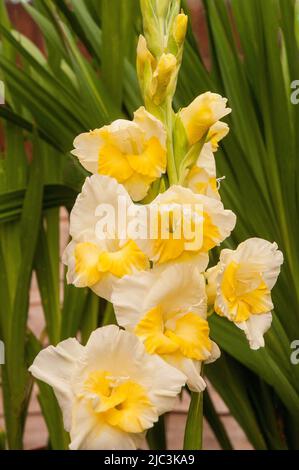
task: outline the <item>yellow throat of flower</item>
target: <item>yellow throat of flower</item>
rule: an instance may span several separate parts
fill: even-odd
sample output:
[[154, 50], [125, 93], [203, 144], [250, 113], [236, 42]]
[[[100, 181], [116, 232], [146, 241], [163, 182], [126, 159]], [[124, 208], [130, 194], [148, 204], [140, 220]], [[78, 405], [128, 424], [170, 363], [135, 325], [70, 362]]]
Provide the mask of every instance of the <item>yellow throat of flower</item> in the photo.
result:
[[113, 140], [112, 135], [100, 149], [98, 163], [98, 173], [113, 177], [120, 183], [124, 183], [136, 174], [146, 179], [150, 182], [155, 180], [166, 168], [166, 150], [162, 147], [158, 138], [152, 137], [147, 140], [141, 139], [140, 142], [130, 141], [132, 149], [131, 153], [127, 153], [120, 147], [119, 143]]
[[[230, 319], [236, 322], [242, 322], [247, 320], [253, 314], [262, 314], [268, 312], [272, 307], [270, 292], [258, 270], [249, 269], [248, 266], [242, 267], [242, 264], [231, 261], [226, 268], [222, 279], [221, 288], [222, 293], [227, 303], [230, 316]], [[220, 308], [216, 306], [217, 314], [224, 315]]]
[[139, 433], [148, 428], [147, 424], [146, 415], [149, 410], [153, 410], [154, 408], [148, 397], [144, 388], [139, 384], [131, 380], [127, 377], [115, 377], [110, 373], [106, 371], [92, 371], [89, 375], [84, 384], [84, 391], [82, 395], [92, 404], [93, 411], [106, 423], [123, 431], [131, 433]]
[[158, 305], [145, 314], [135, 328], [135, 334], [143, 340], [147, 351], [151, 354], [168, 355], [174, 355], [197, 360], [206, 360], [210, 353], [212, 348], [212, 343], [209, 337], [209, 327], [208, 322], [195, 313], [191, 312], [183, 314], [165, 314], [161, 306]]
[[155, 222], [151, 228], [151, 238], [153, 238], [153, 254], [152, 258], [156, 264], [162, 264], [174, 260], [178, 262], [188, 259], [189, 254], [195, 254], [201, 252], [207, 252], [212, 248], [217, 245], [220, 235], [218, 228], [213, 222], [209, 214], [206, 212], [194, 210], [191, 215], [187, 215], [180, 211], [176, 212], [176, 209], [172, 209], [170, 203], [170, 208], [167, 212], [167, 208], [162, 211], [159, 210], [158, 214], [154, 218]]
[[96, 244], [88, 242], [83, 242], [76, 245], [74, 256], [75, 256], [75, 269], [76, 273], [85, 276], [87, 286], [91, 286], [100, 281], [103, 275], [109, 273], [117, 277], [122, 277], [127, 274], [131, 274], [134, 269], [141, 270], [147, 268], [147, 258], [144, 254], [138, 247], [134, 241], [130, 240], [116, 251], [102, 251]]

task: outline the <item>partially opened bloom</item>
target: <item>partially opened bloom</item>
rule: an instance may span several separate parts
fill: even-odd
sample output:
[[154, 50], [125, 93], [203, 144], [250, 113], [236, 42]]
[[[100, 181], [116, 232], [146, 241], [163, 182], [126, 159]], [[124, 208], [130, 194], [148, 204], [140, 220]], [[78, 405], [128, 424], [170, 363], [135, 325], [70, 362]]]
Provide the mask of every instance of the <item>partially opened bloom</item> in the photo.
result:
[[88, 171], [113, 177], [126, 188], [133, 200], [138, 201], [145, 197], [151, 183], [161, 176], [166, 171], [166, 132], [161, 122], [152, 115], [146, 111], [144, 107], [140, 107], [134, 114], [134, 121], [120, 119], [115, 121], [110, 125], [79, 135], [75, 140], [73, 154], [78, 157], [80, 162]]
[[[135, 242], [127, 238], [125, 229], [122, 238], [119, 225], [122, 214], [129, 212], [129, 207], [133, 204], [126, 190], [112, 178], [100, 175], [94, 175], [87, 178], [71, 212], [70, 221], [70, 234], [72, 238], [63, 255], [62, 261], [68, 266], [67, 281], [78, 287], [90, 287], [95, 293], [109, 300], [114, 282], [126, 274], [130, 274], [137, 270], [147, 269], [149, 263], [147, 257], [138, 247]], [[129, 223], [129, 217], [124, 221]]]
[[202, 361], [211, 362], [217, 359], [220, 353], [217, 346], [209, 337], [209, 326], [206, 319], [207, 313], [207, 307], [204, 276], [193, 266], [183, 264], [156, 268], [152, 270], [141, 272], [136, 275], [125, 277], [117, 283], [113, 292], [112, 299], [118, 323], [130, 331], [134, 332], [143, 342], [149, 354], [157, 354], [166, 361], [182, 371], [187, 377], [187, 384], [192, 390], [199, 391], [204, 389], [205, 383], [200, 374]]
[[215, 312], [233, 322], [244, 331], [252, 349], [257, 349], [264, 346], [264, 334], [270, 327], [272, 319], [271, 311], [273, 307], [271, 296], [271, 290], [275, 284], [280, 271], [280, 267], [283, 262], [283, 256], [276, 243], [271, 243], [265, 240], [257, 238], [251, 238], [240, 244], [236, 250], [222, 249], [219, 264], [207, 271], [209, 301], [214, 301]]
[[236, 218], [232, 211], [225, 210], [221, 201], [199, 194], [193, 193], [189, 188], [173, 185], [166, 191], [158, 195], [146, 208], [149, 216], [148, 227], [148, 235], [146, 239], [136, 239], [136, 243], [148, 256], [154, 264], [159, 265], [169, 262], [183, 262], [188, 261], [196, 264], [200, 271], [204, 271], [208, 263], [208, 251], [222, 242], [231, 232], [235, 225]]
[[205, 195], [213, 198], [220, 199], [220, 198], [217, 186], [216, 171], [216, 167], [214, 155], [212, 150], [212, 146], [211, 142], [207, 142], [203, 147], [196, 163], [190, 170], [186, 178], [186, 186], [196, 193]]
[[218, 199], [220, 199], [216, 176], [216, 166], [214, 154], [217, 150], [219, 146], [218, 144], [220, 140], [226, 136], [229, 131], [229, 128], [227, 124], [220, 121], [217, 121], [210, 129], [207, 136], [207, 141], [203, 146], [195, 165], [190, 170], [186, 178], [186, 185], [194, 192]]
[[70, 449], [108, 450], [113, 449], [135, 449], [141, 443], [145, 431], [153, 426], [158, 419], [159, 415], [171, 410], [176, 396], [185, 382], [186, 377], [179, 371], [165, 363], [157, 356], [151, 356], [146, 353], [143, 345], [135, 335], [121, 330], [116, 326], [111, 325], [94, 330], [84, 348], [75, 338], [68, 339], [55, 346], [49, 346], [38, 354], [29, 370], [37, 378], [52, 386], [62, 411], [65, 429], [70, 433], [71, 442]]
[[189, 106], [181, 109], [180, 113], [179, 113], [187, 134], [189, 144], [192, 145], [199, 141], [209, 130], [212, 125], [231, 112], [231, 109], [226, 107], [227, 99], [218, 94], [207, 92], [196, 97]]

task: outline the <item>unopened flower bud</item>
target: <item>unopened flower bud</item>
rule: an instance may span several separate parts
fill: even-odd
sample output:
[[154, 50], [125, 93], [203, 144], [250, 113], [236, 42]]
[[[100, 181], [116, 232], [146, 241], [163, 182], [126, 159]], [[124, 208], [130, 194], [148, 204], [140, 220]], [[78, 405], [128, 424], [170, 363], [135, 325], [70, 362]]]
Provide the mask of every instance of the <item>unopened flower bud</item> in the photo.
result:
[[167, 54], [163, 53], [160, 58], [153, 76], [154, 80], [154, 85], [153, 94], [156, 102], [161, 102], [164, 98], [167, 91], [168, 86], [174, 73], [176, 69], [177, 63], [176, 57], [172, 54], [168, 53]]
[[185, 38], [187, 29], [188, 17], [183, 13], [179, 13], [181, 14], [178, 14], [175, 20], [174, 28], [173, 32], [174, 38], [177, 44], [180, 46], [183, 42]]

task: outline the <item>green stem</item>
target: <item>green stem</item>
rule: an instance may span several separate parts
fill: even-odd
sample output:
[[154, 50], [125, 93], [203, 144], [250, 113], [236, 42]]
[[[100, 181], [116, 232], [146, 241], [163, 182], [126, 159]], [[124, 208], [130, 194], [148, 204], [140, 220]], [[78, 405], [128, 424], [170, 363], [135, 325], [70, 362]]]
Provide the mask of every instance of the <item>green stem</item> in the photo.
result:
[[202, 450], [203, 422], [203, 393], [191, 392], [191, 402], [189, 408], [188, 415], [186, 423], [184, 439], [184, 450]]
[[102, 326], [105, 326], [111, 324], [117, 324], [113, 306], [110, 302], [107, 302], [103, 315]]
[[178, 177], [176, 165], [174, 156], [173, 135], [173, 114], [172, 101], [169, 97], [166, 102], [165, 111], [165, 117], [164, 124], [166, 129], [167, 135], [167, 173], [170, 185], [177, 184], [178, 182]]

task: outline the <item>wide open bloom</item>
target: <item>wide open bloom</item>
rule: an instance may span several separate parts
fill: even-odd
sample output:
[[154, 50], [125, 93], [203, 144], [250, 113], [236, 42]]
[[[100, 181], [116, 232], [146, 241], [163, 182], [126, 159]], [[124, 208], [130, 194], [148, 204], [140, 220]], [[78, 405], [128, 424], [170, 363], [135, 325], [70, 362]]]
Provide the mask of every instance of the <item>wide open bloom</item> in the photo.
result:
[[[147, 257], [138, 247], [135, 242], [127, 238], [126, 226], [122, 238], [119, 225], [122, 215], [127, 213], [129, 207], [133, 204], [127, 192], [122, 185], [118, 184], [116, 180], [107, 176], [99, 175], [93, 175], [86, 179], [81, 192], [76, 201], [70, 216], [70, 233], [72, 240], [67, 247], [62, 258], [64, 264], [68, 266], [67, 281], [78, 287], [89, 287], [99, 296], [109, 299], [114, 282], [126, 274], [130, 274], [137, 270], [142, 270], [147, 268], [149, 264]], [[129, 223], [129, 217], [124, 222]]]
[[231, 109], [226, 107], [227, 99], [222, 97], [218, 94], [207, 92], [196, 97], [189, 106], [181, 109], [180, 113], [179, 113], [187, 134], [189, 144], [192, 145], [199, 141], [209, 130], [212, 125], [231, 112]]
[[74, 142], [75, 149], [71, 152], [79, 158], [80, 163], [91, 173], [97, 173], [113, 177], [126, 188], [133, 200], [138, 201], [145, 197], [151, 183], [161, 176], [166, 171], [166, 132], [162, 123], [152, 115], [146, 111], [144, 107], [140, 107], [134, 114], [134, 121], [120, 119], [115, 121], [110, 125], [77, 136]]
[[205, 383], [200, 374], [202, 361], [211, 362], [217, 359], [220, 354], [218, 347], [209, 337], [209, 326], [207, 320], [207, 307], [204, 277], [197, 268], [188, 264], [177, 265], [155, 268], [153, 270], [141, 272], [136, 275], [125, 277], [117, 283], [113, 292], [112, 299], [118, 323], [130, 331], [134, 332], [144, 343], [146, 349], [149, 354], [157, 354], [166, 361], [180, 370], [186, 375], [189, 388], [195, 391], [202, 391], [205, 387]]
[[280, 267], [283, 262], [283, 256], [276, 243], [271, 243], [265, 240], [257, 238], [251, 238], [240, 244], [236, 250], [225, 249], [221, 251], [219, 264], [207, 271], [209, 301], [214, 301], [215, 312], [221, 316], [224, 316], [235, 323], [238, 327], [244, 331], [252, 349], [257, 349], [264, 346], [264, 333], [269, 329], [272, 319], [271, 311], [273, 307], [271, 296], [271, 290], [275, 284], [280, 271]]
[[97, 450], [123, 449], [127, 450], [134, 449], [141, 443], [145, 431], [153, 426], [159, 415], [171, 410], [176, 396], [185, 382], [186, 377], [179, 371], [167, 364], [157, 356], [151, 356], [146, 353], [143, 345], [135, 335], [121, 330], [116, 326], [112, 325], [94, 330], [84, 348], [75, 338], [68, 339], [55, 346], [49, 346], [38, 354], [29, 370], [37, 378], [52, 386], [62, 411], [65, 429], [70, 433], [71, 442], [70, 449]]
[[199, 194], [193, 193], [189, 188], [173, 185], [166, 191], [155, 198], [146, 208], [149, 220], [147, 221], [148, 235], [144, 239], [136, 238], [136, 243], [148, 256], [154, 264], [159, 265], [168, 262], [193, 262], [199, 267], [200, 271], [204, 271], [208, 263], [208, 251], [220, 243], [229, 236], [235, 225], [236, 218], [232, 211], [225, 210], [221, 201]]

